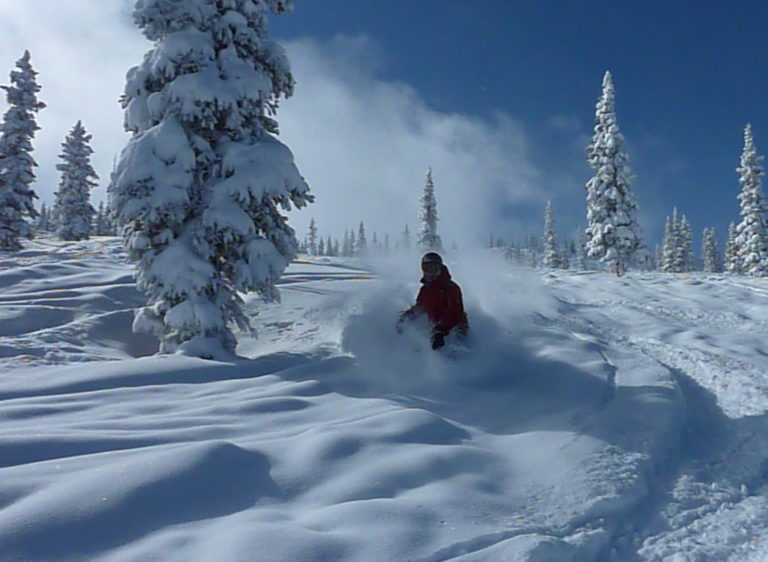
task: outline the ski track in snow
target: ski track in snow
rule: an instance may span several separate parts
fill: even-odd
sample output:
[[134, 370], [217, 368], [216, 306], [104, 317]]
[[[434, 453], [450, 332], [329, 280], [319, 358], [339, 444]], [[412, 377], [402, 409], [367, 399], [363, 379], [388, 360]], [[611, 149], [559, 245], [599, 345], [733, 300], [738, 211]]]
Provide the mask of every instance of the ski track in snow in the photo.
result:
[[430, 351], [417, 325], [399, 337], [391, 329], [398, 311], [407, 306], [418, 288], [411, 263], [316, 259], [294, 262], [281, 282], [282, 303], [265, 305], [249, 295], [246, 300], [260, 338], [240, 335], [239, 358], [213, 362], [182, 356], [154, 356], [156, 341], [130, 332], [133, 310], [143, 302], [116, 238], [99, 238], [79, 244], [37, 239], [20, 253], [0, 256], [0, 560], [128, 560], [407, 561], [768, 560], [768, 377], [768, 286], [764, 281], [720, 276], [631, 274], [621, 279], [599, 273], [529, 272], [484, 258], [456, 259], [451, 270], [464, 291], [472, 328], [469, 350]]

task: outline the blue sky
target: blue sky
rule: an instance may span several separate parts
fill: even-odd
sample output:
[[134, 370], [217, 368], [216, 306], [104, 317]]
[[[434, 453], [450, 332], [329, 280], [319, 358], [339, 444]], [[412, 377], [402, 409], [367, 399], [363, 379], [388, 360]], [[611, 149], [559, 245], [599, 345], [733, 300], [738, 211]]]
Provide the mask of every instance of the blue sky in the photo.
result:
[[[278, 116], [282, 134], [317, 197], [317, 203], [290, 218], [300, 235], [314, 216], [322, 235], [340, 236], [363, 219], [370, 230], [396, 237], [404, 224], [417, 228], [418, 201], [427, 166], [433, 166], [443, 239], [485, 243], [491, 233], [511, 239], [542, 232], [544, 202], [553, 199], [560, 236], [572, 236], [584, 219], [584, 184], [591, 175], [584, 158], [603, 73], [611, 69], [616, 87], [618, 117], [636, 180], [634, 187], [641, 207], [640, 220], [651, 248], [661, 237], [665, 217], [674, 205], [691, 220], [697, 242], [703, 227], [715, 226], [722, 244], [728, 222], [738, 219], [736, 168], [742, 148], [744, 124], [752, 122], [759, 153], [768, 153], [768, 121], [765, 110], [768, 4], [757, 2], [644, 2], [489, 0], [296, 0], [294, 12], [270, 19], [270, 31], [286, 47], [298, 84], [294, 97], [282, 103]], [[133, 0], [69, 0], [63, 4], [45, 0], [0, 0], [0, 84], [25, 49], [30, 49], [48, 107], [38, 116], [41, 128], [35, 140], [38, 182], [35, 187], [43, 200], [51, 200], [59, 178], [55, 168], [61, 140], [78, 119], [93, 133], [94, 164], [102, 179], [93, 199], [104, 200], [111, 166], [127, 140], [117, 99], [124, 88], [126, 70], [139, 63], [151, 45], [129, 19]]]
[[730, 220], [738, 220], [736, 168], [741, 150], [744, 124], [752, 122], [759, 152], [768, 151], [768, 120], [765, 109], [768, 82], [767, 2], [675, 1], [612, 2], [593, 0], [568, 1], [498, 0], [391, 0], [383, 3], [349, 0], [297, 1], [294, 13], [274, 19], [271, 28], [278, 38], [364, 34], [378, 44], [382, 52], [377, 73], [382, 79], [402, 81], [414, 87], [425, 102], [439, 111], [472, 114], [491, 120], [499, 110], [519, 121], [527, 134], [530, 158], [542, 175], [541, 184], [557, 184], [555, 206], [563, 230], [574, 229], [581, 217], [570, 210], [583, 204], [583, 185], [590, 173], [583, 157], [604, 70], [611, 70], [617, 91], [617, 112], [632, 167], [637, 176], [635, 186], [648, 239], [658, 239], [664, 216], [676, 205], [691, 219], [697, 237], [705, 226], [715, 226], [721, 239]]

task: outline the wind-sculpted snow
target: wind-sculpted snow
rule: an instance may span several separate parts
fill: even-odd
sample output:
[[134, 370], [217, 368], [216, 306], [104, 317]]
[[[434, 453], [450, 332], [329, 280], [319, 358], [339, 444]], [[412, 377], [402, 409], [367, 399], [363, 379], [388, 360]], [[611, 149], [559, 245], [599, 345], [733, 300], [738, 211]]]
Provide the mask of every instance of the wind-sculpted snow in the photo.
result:
[[513, 269], [491, 257], [449, 256], [452, 273], [463, 289], [472, 328], [467, 342], [435, 352], [428, 348], [425, 327], [416, 323], [398, 336], [393, 324], [419, 288], [413, 260], [357, 261], [305, 259], [291, 265], [281, 281], [282, 304], [264, 304], [250, 295], [245, 300], [260, 338], [241, 335], [238, 356], [226, 361], [207, 361], [182, 355], [152, 356], [156, 347], [130, 333], [131, 315], [142, 303], [114, 238], [81, 243], [33, 242], [26, 256], [0, 255], [7, 265], [0, 277], [0, 502], [0, 560], [220, 561], [481, 561], [658, 560], [692, 551], [701, 560], [754, 560], [768, 536], [762, 492], [768, 444], [759, 380], [765, 297], [757, 281], [631, 275], [621, 280], [602, 274], [552, 274]]

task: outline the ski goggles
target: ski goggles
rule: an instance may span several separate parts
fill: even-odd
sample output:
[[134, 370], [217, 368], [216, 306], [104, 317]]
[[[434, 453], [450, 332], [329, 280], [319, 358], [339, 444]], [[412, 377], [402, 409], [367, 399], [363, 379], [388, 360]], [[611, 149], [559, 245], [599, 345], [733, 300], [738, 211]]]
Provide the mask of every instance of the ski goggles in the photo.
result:
[[429, 274], [438, 274], [441, 272], [442, 266], [441, 264], [432, 262], [425, 262], [427, 263], [422, 263], [421, 267], [423, 272]]

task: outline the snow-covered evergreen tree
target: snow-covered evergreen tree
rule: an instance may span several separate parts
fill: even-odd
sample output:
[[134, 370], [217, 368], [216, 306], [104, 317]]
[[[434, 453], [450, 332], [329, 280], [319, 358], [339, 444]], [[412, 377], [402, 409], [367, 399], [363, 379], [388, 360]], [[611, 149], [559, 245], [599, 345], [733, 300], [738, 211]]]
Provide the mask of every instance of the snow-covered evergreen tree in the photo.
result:
[[308, 229], [307, 244], [307, 251], [308, 255], [317, 255], [318, 251], [318, 240], [317, 227], [314, 218], [311, 218]]
[[55, 167], [62, 173], [58, 189], [55, 194], [57, 222], [57, 236], [63, 240], [84, 240], [89, 238], [91, 234], [91, 227], [95, 211], [90, 202], [90, 190], [97, 185], [95, 181], [98, 177], [90, 162], [91, 155], [93, 151], [89, 143], [92, 137], [78, 121], [68, 135], [62, 145], [61, 162]]
[[559, 267], [560, 263], [557, 245], [557, 241], [554, 228], [554, 213], [551, 201], [547, 201], [545, 208], [544, 227], [543, 241], [544, 247], [543, 264], [547, 267], [555, 268]]
[[352, 246], [350, 240], [350, 236], [349, 231], [345, 229], [342, 247], [341, 256], [348, 257], [352, 255]]
[[583, 228], [579, 228], [577, 234], [575, 259], [572, 265], [579, 270], [585, 270], [587, 266], [586, 234]]
[[390, 245], [390, 238], [389, 234], [385, 234], [384, 242], [383, 247], [383, 253], [388, 256], [391, 250]]
[[401, 239], [400, 246], [402, 250], [408, 252], [411, 247], [411, 235], [408, 224], [406, 224], [401, 234]]
[[437, 232], [438, 213], [431, 167], [427, 172], [423, 194], [420, 200], [422, 205], [422, 209], [419, 216], [422, 225], [417, 240], [418, 245], [425, 251], [442, 251], [442, 242], [440, 237]]
[[49, 213], [47, 206], [45, 202], [43, 202], [39, 214], [37, 221], [37, 230], [40, 232], [50, 232]]
[[280, 97], [292, 95], [294, 82], [284, 50], [271, 39], [266, 28], [267, 16], [290, 10], [291, 0], [137, 0], [132, 18], [154, 44], [140, 65], [129, 70], [123, 99], [126, 129], [133, 134], [116, 165], [110, 188], [111, 205], [121, 227], [130, 257], [138, 263], [137, 285], [149, 295], [149, 303], [137, 316], [133, 328], [159, 334], [162, 353], [180, 350], [204, 357], [235, 349], [236, 341], [231, 325], [250, 330], [239, 293], [255, 291], [267, 300], [279, 300], [275, 284], [297, 252], [297, 238], [282, 212], [306, 206], [313, 199], [289, 149], [276, 138], [278, 127], [274, 118]]
[[762, 178], [764, 174], [762, 163], [763, 157], [758, 155], [755, 147], [751, 125], [747, 124], [744, 133], [744, 146], [739, 167], [737, 169], [742, 190], [739, 196], [741, 221], [736, 227], [736, 245], [738, 249], [739, 268], [741, 272], [754, 276], [764, 276], [768, 274], [768, 232], [766, 226], [765, 213], [768, 209], [762, 189]]
[[741, 271], [738, 249], [736, 241], [737, 236], [736, 225], [732, 221], [729, 225], [726, 244], [724, 270], [730, 273], [740, 273]]
[[633, 177], [627, 164], [627, 156], [623, 149], [624, 138], [619, 129], [615, 112], [614, 89], [610, 72], [606, 72], [603, 81], [602, 92], [596, 107], [596, 124], [593, 137], [588, 147], [588, 162], [596, 174], [586, 183], [587, 197], [587, 222], [588, 252], [590, 257], [599, 259], [619, 275], [629, 266], [638, 249], [643, 247], [641, 230], [635, 218], [638, 206], [635, 197], [630, 188]]
[[355, 248], [355, 254], [359, 256], [365, 256], [368, 251], [368, 247], [364, 224], [361, 220], [358, 229], [358, 234], [356, 243]]
[[338, 255], [334, 252], [334, 248], [332, 240], [330, 236], [328, 236], [327, 239], [325, 247], [327, 257], [328, 256], [334, 256]]
[[110, 236], [115, 235], [115, 232], [111, 222], [109, 207], [104, 205], [104, 202], [100, 202], [98, 207], [94, 224], [93, 230], [97, 236]]
[[321, 236], [317, 245], [317, 255], [320, 256], [325, 256], [326, 254], [325, 244], [324, 240]]
[[695, 256], [693, 242], [693, 236], [691, 226], [686, 216], [684, 214], [680, 220], [678, 238], [678, 256], [677, 261], [679, 265], [679, 271], [684, 272], [689, 272], [695, 270]]
[[672, 216], [667, 216], [662, 246], [662, 259], [660, 268], [664, 272], [671, 273], [681, 271], [678, 259], [680, 252], [679, 248], [680, 244], [679, 228], [677, 216], [677, 208], [674, 206]]
[[35, 178], [33, 170], [37, 165], [31, 154], [33, 149], [32, 143], [35, 133], [39, 128], [35, 120], [35, 113], [45, 108], [45, 104], [37, 99], [37, 95], [41, 88], [36, 81], [37, 72], [31, 67], [29, 51], [25, 51], [24, 55], [16, 63], [16, 69], [11, 72], [10, 77], [11, 85], [1, 87], [6, 93], [8, 109], [4, 115], [0, 131], [0, 250], [21, 250], [20, 237], [31, 238], [34, 232], [27, 218], [34, 219], [39, 215], [34, 206], [34, 199], [38, 197], [31, 186]]
[[564, 269], [569, 270], [573, 254], [571, 246], [569, 244], [565, 244], [560, 250], [557, 257], [557, 267]]
[[706, 272], [717, 272], [721, 271], [720, 257], [718, 251], [714, 228], [706, 228], [703, 230], [702, 241], [702, 256], [703, 270]]

